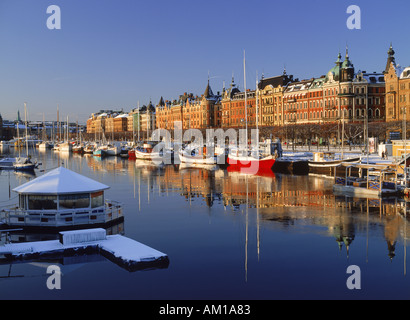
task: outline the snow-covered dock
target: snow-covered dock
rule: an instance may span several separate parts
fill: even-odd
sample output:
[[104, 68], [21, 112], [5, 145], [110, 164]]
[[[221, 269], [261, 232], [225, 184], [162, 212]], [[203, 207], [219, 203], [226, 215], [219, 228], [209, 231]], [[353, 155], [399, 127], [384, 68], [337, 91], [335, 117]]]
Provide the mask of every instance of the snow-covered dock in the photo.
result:
[[149, 268], [168, 268], [169, 260], [167, 255], [136, 241], [120, 235], [106, 235], [105, 229], [95, 228], [97, 229], [76, 230], [72, 231], [60, 232], [60, 240], [45, 241], [21, 243], [11, 243], [0, 247], [0, 255], [4, 256], [9, 260], [26, 260], [41, 259], [42, 257], [67, 256], [78, 255], [97, 252], [113, 262], [130, 271], [134, 271]]

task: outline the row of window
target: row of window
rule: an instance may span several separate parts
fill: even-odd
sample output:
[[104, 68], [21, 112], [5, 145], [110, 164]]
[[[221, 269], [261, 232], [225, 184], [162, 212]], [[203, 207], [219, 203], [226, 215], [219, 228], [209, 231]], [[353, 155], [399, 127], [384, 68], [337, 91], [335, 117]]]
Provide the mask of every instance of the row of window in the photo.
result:
[[93, 208], [100, 207], [104, 205], [104, 196], [103, 192], [91, 193], [93, 194], [86, 193], [82, 194], [62, 195], [58, 197], [55, 195], [20, 195], [19, 200], [19, 207], [26, 210], [57, 210], [59, 205], [60, 210], [72, 209], [89, 208]]
[[[323, 113], [325, 118], [337, 118], [341, 116], [338, 110], [333, 110], [331, 111], [318, 111], [314, 112], [314, 111], [309, 113], [309, 119], [318, 119], [323, 118]], [[284, 115], [284, 120], [299, 120], [308, 119], [308, 111], [303, 113], [287, 114]], [[368, 109], [368, 118], [381, 118], [381, 112], [378, 108], [374, 112], [374, 114], [372, 109]], [[356, 118], [364, 118], [365, 114], [365, 109], [356, 109], [355, 114], [356, 112]], [[353, 114], [353, 110], [344, 110], [344, 118], [352, 118]]]

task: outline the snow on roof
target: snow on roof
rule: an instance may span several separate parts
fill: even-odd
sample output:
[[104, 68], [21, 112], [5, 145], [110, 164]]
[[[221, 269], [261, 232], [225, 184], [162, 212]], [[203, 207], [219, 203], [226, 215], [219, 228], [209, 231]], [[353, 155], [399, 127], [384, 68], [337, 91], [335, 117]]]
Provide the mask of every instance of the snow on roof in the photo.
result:
[[123, 118], [128, 117], [128, 114], [121, 114], [115, 117], [116, 118]]
[[410, 67], [407, 67], [403, 69], [400, 75], [400, 79], [406, 78], [410, 78]]
[[100, 191], [110, 188], [103, 184], [89, 178], [67, 169], [63, 167], [59, 167], [33, 180], [13, 189], [16, 193], [31, 194], [44, 194], [42, 195], [50, 194], [54, 195], [59, 194], [74, 194]]

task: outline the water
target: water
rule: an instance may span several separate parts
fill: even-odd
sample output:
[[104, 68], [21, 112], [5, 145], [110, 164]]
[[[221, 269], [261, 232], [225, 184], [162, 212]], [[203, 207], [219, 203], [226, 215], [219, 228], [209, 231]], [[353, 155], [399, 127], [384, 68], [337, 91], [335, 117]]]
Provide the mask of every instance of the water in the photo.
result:
[[[48, 290], [46, 284], [47, 278], [46, 267], [62, 261], [34, 261], [0, 265], [0, 299], [201, 299], [265, 300], [270, 299], [408, 299], [410, 283], [407, 274], [406, 256], [408, 227], [403, 208], [404, 204], [394, 200], [387, 202], [337, 198], [332, 194], [332, 180], [321, 177], [284, 175], [258, 176], [245, 176], [225, 170], [208, 171], [201, 169], [179, 170], [178, 166], [152, 167], [126, 159], [116, 158], [97, 159], [91, 156], [61, 155], [52, 151], [33, 155], [42, 163], [41, 169], [48, 171], [61, 165], [110, 186], [105, 197], [124, 203], [124, 223], [109, 230], [110, 233], [120, 233], [167, 254], [170, 260], [169, 268], [129, 272], [101, 256], [92, 256], [76, 261], [65, 261], [61, 266], [63, 274], [60, 290]], [[0, 175], [0, 207], [17, 202], [13, 188], [33, 178], [33, 176], [2, 171]], [[349, 290], [345, 284], [350, 275], [345, 272], [350, 265], [357, 265], [361, 272], [361, 290]], [[13, 240], [47, 239], [51, 235], [14, 234]], [[36, 177], [44, 173], [37, 169]]]

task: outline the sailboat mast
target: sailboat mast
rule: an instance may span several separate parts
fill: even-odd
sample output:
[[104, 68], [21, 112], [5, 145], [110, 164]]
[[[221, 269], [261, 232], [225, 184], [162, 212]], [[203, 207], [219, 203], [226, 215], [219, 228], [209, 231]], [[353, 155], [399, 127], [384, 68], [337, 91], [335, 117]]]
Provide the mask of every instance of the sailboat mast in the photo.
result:
[[25, 127], [26, 143], [26, 154], [28, 158], [28, 138], [27, 134], [28, 136], [27, 123], [27, 110], [26, 103], [24, 103], [25, 113]]
[[259, 115], [258, 100], [259, 96], [258, 79], [258, 73], [256, 76], [256, 93], [255, 91], [256, 97], [256, 126], [257, 144], [257, 152], [259, 152], [259, 131], [258, 127]]
[[140, 104], [138, 100], [138, 123], [137, 121], [138, 129], [138, 144], [140, 140]]
[[246, 76], [246, 66], [245, 53], [245, 49], [244, 51], [244, 58], [243, 62], [244, 72], [244, 88], [245, 98], [244, 96], [245, 102], [245, 119], [246, 137], [246, 143], [247, 145], [248, 135], [248, 124], [247, 107], [247, 101]]
[[56, 130], [58, 134], [57, 133], [58, 138], [57, 142], [61, 140], [61, 130], [59, 118], [59, 107], [57, 104], [57, 127], [56, 129], [58, 130]]

